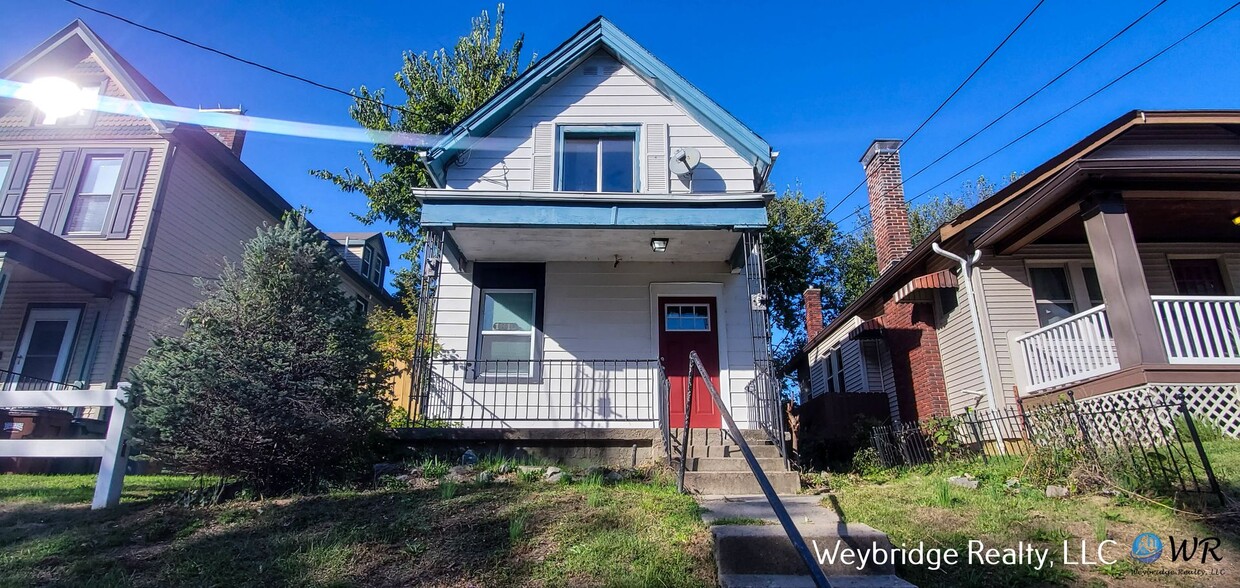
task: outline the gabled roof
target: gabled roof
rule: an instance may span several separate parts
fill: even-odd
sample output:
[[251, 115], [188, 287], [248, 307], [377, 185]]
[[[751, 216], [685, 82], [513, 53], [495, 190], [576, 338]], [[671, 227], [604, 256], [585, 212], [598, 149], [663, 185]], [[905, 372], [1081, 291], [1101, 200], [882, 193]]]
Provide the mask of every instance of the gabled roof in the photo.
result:
[[382, 258], [390, 260], [386, 247], [386, 243], [382, 233], [374, 231], [338, 231], [336, 232], [325, 232], [326, 236], [334, 241], [336, 245], [343, 247], [348, 243], [353, 242], [376, 242]]
[[[1063, 188], [1055, 182], [1069, 176], [1080, 177], [1087, 172], [1073, 166], [1075, 162], [1086, 159], [1134, 128], [1140, 127], [1152, 129], [1188, 125], [1215, 125], [1240, 129], [1240, 110], [1164, 111], [1132, 110], [1103, 126], [953, 219], [932, 231], [904, 257], [885, 271], [855, 300], [844, 309], [814, 337], [810, 338], [792, 364], [847, 324], [850, 319], [879, 304], [922, 269], [926, 261], [933, 257], [932, 244], [965, 243], [971, 247], [985, 248], [993, 245], [996, 233], [1011, 228], [1012, 222], [1032, 218], [1023, 207], [1004, 208], [1022, 197], [1026, 206], [1051, 196], [1053, 191]], [[995, 214], [1003, 214], [994, 225], [970, 241], [966, 229]], [[1141, 161], [1140, 166], [1152, 166], [1155, 162]]]
[[444, 137], [430, 148], [428, 167], [439, 185], [443, 184], [444, 170], [452, 156], [457, 152], [468, 149], [474, 140], [487, 136], [500, 124], [560, 76], [569, 71], [602, 47], [679, 106], [753, 165], [759, 177], [765, 177], [773, 161], [770, 145], [740, 121], [601, 15], [595, 19], [555, 49], [537, 61], [533, 66], [446, 133]]
[[[28, 82], [45, 75], [45, 71], [65, 71], [93, 53], [108, 73], [134, 101], [172, 105], [171, 100], [97, 35], [80, 19], [76, 19], [0, 72], [0, 78], [17, 81]], [[147, 118], [158, 132], [167, 132], [176, 124]]]

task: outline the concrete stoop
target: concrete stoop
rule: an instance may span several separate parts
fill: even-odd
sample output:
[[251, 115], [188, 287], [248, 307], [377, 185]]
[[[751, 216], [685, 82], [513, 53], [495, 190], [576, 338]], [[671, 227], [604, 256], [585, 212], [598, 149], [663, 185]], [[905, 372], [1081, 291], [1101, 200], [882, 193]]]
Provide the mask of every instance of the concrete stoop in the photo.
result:
[[[727, 588], [749, 588], [814, 586], [803, 562], [763, 496], [745, 497], [706, 497], [698, 500], [704, 510], [703, 519], [709, 523], [719, 519], [742, 518], [763, 520], [765, 525], [716, 525], [711, 527], [720, 586]], [[905, 588], [914, 586], [898, 577], [890, 560], [891, 544], [886, 534], [863, 524], [841, 522], [833, 512], [821, 506], [817, 496], [790, 496], [782, 499], [792, 519], [815, 557], [817, 552], [848, 548], [869, 554], [881, 551], [886, 552], [886, 563], [879, 565], [869, 563], [859, 570], [856, 563], [846, 564], [839, 560], [822, 562], [821, 567], [834, 587], [874, 588], [879, 587]]]
[[[686, 491], [700, 495], [745, 495], [760, 494], [761, 490], [739, 447], [721, 429], [694, 429], [690, 431], [685, 480]], [[769, 441], [763, 431], [746, 431], [741, 432], [777, 494], [796, 494], [800, 489], [799, 473], [788, 470], [778, 448]]]

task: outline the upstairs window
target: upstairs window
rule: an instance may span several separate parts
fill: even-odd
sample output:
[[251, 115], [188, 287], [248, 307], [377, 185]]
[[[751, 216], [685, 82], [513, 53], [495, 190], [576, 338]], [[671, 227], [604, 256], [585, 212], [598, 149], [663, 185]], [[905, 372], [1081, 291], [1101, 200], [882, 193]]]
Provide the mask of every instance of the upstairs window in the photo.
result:
[[365, 277], [369, 278], [371, 271], [373, 257], [372, 250], [368, 247], [363, 247], [361, 266], [360, 274]]
[[624, 127], [606, 128], [567, 128], [562, 130], [560, 145], [560, 178], [559, 187], [560, 191], [583, 192], [633, 193], [638, 191], [637, 177], [637, 129]]
[[63, 232], [70, 235], [99, 234], [103, 232], [111, 205], [121, 174], [123, 157], [109, 155], [107, 156], [88, 156], [83, 167], [78, 185], [73, 197]]
[[8, 186], [8, 174], [10, 170], [12, 157], [5, 155], [7, 156], [0, 156], [0, 186]]
[[[94, 109], [87, 108], [67, 117], [55, 117], [36, 109], [34, 123], [39, 126], [88, 126], [92, 124], [94, 115]], [[97, 84], [81, 87], [82, 101], [87, 104], [95, 104], [101, 92], [101, 84]]]
[[384, 275], [384, 271], [386, 260], [376, 253], [373, 257], [371, 272], [369, 278], [372, 283], [376, 285], [382, 285], [382, 280]]

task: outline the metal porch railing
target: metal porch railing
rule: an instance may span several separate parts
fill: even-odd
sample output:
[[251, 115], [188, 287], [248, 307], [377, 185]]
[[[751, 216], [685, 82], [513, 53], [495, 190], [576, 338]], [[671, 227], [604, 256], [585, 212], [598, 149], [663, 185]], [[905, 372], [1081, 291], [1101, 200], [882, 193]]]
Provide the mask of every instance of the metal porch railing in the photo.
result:
[[519, 426], [577, 427], [584, 426], [655, 427], [665, 420], [667, 384], [661, 362], [657, 359], [553, 360], [503, 360], [485, 361], [446, 359], [433, 359], [428, 362], [426, 394], [420, 402], [417, 424], [477, 428], [503, 428]]
[[700, 377], [706, 389], [719, 412], [730, 437], [738, 446], [765, 497], [796, 550], [804, 562], [812, 579], [819, 588], [829, 588], [830, 584], [814, 556], [811, 552], [764, 472], [759, 465], [748, 443], [736, 424], [729, 410], [722, 400], [696, 351], [691, 351], [689, 355], [689, 366], [685, 398], [683, 432], [679, 444], [679, 466], [678, 489], [683, 492], [688, 459], [691, 409], [696, 380]]

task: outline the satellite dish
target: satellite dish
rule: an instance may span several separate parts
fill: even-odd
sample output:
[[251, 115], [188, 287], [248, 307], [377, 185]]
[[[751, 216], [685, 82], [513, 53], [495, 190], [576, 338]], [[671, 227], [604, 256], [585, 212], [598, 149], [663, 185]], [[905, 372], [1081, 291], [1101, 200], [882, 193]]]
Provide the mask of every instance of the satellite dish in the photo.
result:
[[701, 158], [700, 153], [697, 149], [690, 147], [678, 147], [673, 150], [669, 159], [669, 170], [679, 176], [685, 176], [691, 174], [694, 169], [699, 163]]

